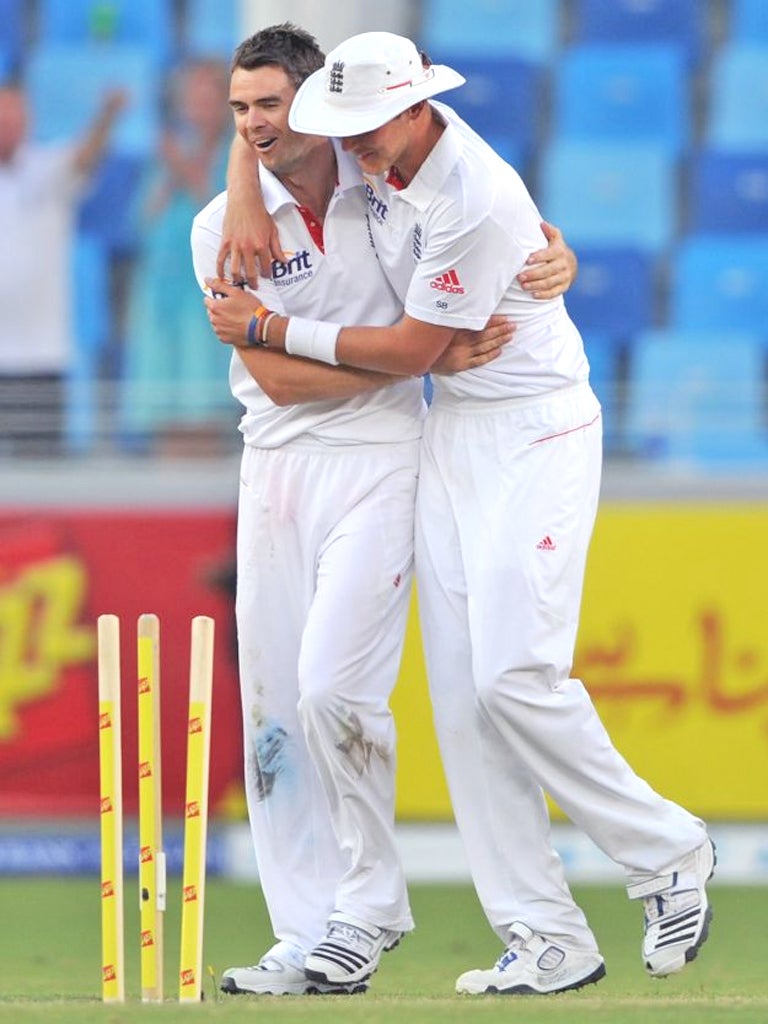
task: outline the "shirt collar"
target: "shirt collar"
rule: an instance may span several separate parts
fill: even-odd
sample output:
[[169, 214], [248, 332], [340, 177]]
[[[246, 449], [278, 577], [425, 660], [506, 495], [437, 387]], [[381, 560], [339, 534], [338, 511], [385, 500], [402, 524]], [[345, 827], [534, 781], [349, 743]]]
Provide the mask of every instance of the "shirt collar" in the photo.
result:
[[443, 187], [446, 180], [454, 169], [462, 154], [462, 140], [455, 128], [449, 123], [417, 173], [407, 187], [397, 192], [397, 196], [422, 211], [426, 209], [436, 195]]
[[[298, 205], [296, 200], [282, 182], [270, 171], [263, 164], [259, 163], [259, 174], [263, 198], [266, 210], [272, 217], [281, 208], [286, 205]], [[342, 150], [341, 143], [334, 139], [332, 142], [336, 159], [337, 169], [337, 190], [343, 192], [363, 185], [362, 176], [357, 163], [351, 155]]]
[[263, 165], [259, 162], [259, 175], [263, 201], [268, 214], [273, 217], [280, 208], [289, 204], [296, 205], [296, 201], [289, 191], [277, 177]]
[[357, 162], [351, 154], [343, 150], [341, 143], [338, 139], [333, 139], [332, 142], [336, 156], [337, 168], [338, 189], [342, 192], [363, 185], [362, 173]]

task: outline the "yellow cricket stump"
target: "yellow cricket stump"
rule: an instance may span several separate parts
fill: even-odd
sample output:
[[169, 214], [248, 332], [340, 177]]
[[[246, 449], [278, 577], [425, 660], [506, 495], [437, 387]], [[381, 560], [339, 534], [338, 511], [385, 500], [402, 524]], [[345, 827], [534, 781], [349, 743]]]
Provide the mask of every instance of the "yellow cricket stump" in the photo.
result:
[[192, 620], [185, 813], [183, 881], [182, 888], [181, 948], [179, 980], [179, 1002], [199, 1002], [202, 996], [204, 910], [212, 693], [212, 679], [214, 636], [214, 619], [199, 615]]
[[163, 1002], [163, 917], [166, 906], [166, 875], [162, 836], [162, 783], [160, 694], [159, 621], [155, 614], [143, 614], [137, 620], [138, 706], [139, 849], [140, 943], [140, 966], [142, 1002]]
[[125, 998], [123, 871], [123, 822], [120, 672], [120, 642], [119, 621], [116, 615], [101, 615], [98, 620], [98, 677], [99, 711], [101, 880], [102, 974], [102, 998], [104, 1002], [123, 1002]]

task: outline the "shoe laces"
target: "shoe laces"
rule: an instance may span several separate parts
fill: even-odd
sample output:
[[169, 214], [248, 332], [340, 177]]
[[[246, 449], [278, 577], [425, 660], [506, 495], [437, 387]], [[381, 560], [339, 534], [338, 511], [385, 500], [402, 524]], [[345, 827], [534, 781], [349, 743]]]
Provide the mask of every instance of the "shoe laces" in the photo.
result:
[[369, 937], [365, 936], [362, 931], [355, 926], [347, 922], [339, 921], [335, 921], [330, 923], [327, 933], [326, 939], [339, 939], [360, 946], [364, 946], [368, 947], [371, 943]]

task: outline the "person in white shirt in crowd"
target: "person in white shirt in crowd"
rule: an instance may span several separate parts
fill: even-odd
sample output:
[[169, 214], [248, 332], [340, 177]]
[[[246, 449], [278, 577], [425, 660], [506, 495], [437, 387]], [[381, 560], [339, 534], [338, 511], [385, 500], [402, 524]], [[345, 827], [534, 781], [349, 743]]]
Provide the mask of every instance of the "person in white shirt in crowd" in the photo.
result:
[[[516, 335], [495, 360], [452, 376], [436, 377], [422, 442], [416, 518], [416, 562], [422, 630], [436, 729], [456, 819], [483, 909], [506, 949], [493, 967], [466, 971], [455, 983], [459, 993], [554, 993], [597, 982], [606, 974], [598, 943], [568, 887], [560, 859], [551, 844], [545, 793], [626, 872], [628, 896], [643, 902], [642, 962], [653, 978], [676, 973], [692, 960], [707, 936], [711, 913], [705, 886], [715, 867], [714, 848], [702, 820], [652, 790], [616, 751], [582, 683], [571, 674], [587, 553], [598, 503], [602, 441], [600, 406], [590, 387], [582, 340], [560, 297], [535, 302], [517, 280], [530, 252], [542, 246], [540, 215], [518, 174], [432, 97], [465, 81], [453, 68], [429, 63], [408, 38], [374, 31], [353, 37], [336, 48], [297, 92], [288, 123], [294, 131], [337, 138], [362, 171], [368, 198], [368, 222], [380, 262], [406, 313], [391, 326], [356, 326], [345, 316], [308, 319], [270, 314], [267, 350], [382, 373], [422, 374], [439, 358], [457, 328], [480, 328], [494, 312], [514, 319]], [[228, 300], [209, 303], [209, 316], [219, 339], [242, 349], [254, 301], [227, 289]], [[338, 619], [327, 624], [329, 637], [345, 624]]]
[[[15, 455], [56, 456], [62, 450], [66, 379], [75, 358], [74, 259], [78, 208], [88, 183], [106, 149], [115, 121], [127, 100], [119, 89], [106, 94], [96, 115], [78, 139], [62, 143], [37, 143], [30, 140], [30, 106], [22, 83], [9, 82], [0, 86], [0, 216], [4, 237], [0, 252], [0, 410], [0, 451]], [[46, 287], [45, 301], [40, 301], [39, 288], [43, 279]]]

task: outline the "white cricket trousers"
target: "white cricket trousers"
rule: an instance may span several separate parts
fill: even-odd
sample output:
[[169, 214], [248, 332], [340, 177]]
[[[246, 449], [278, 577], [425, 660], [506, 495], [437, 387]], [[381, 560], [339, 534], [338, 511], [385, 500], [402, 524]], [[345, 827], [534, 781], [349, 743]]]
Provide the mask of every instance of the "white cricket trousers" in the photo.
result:
[[413, 925], [394, 829], [395, 729], [388, 701], [399, 671], [413, 569], [413, 518], [418, 466], [418, 441], [381, 445], [284, 447], [276, 450], [244, 448], [239, 495], [237, 551], [238, 573], [236, 606], [245, 751], [245, 789], [260, 879], [276, 938], [308, 951], [325, 935], [328, 916], [334, 909], [387, 929], [408, 931]]
[[651, 789], [616, 751], [581, 681], [570, 678], [587, 553], [597, 507], [600, 482], [602, 435], [599, 403], [587, 383], [536, 398], [493, 402], [439, 400], [430, 407], [423, 439], [416, 522], [416, 564], [422, 632], [436, 730], [453, 807], [479, 898], [493, 929], [506, 944], [509, 925], [515, 920], [566, 944], [596, 950], [596, 942], [567, 885], [561, 861], [551, 844], [549, 818], [543, 790], [631, 877], [654, 875], [705, 841], [704, 823]]

